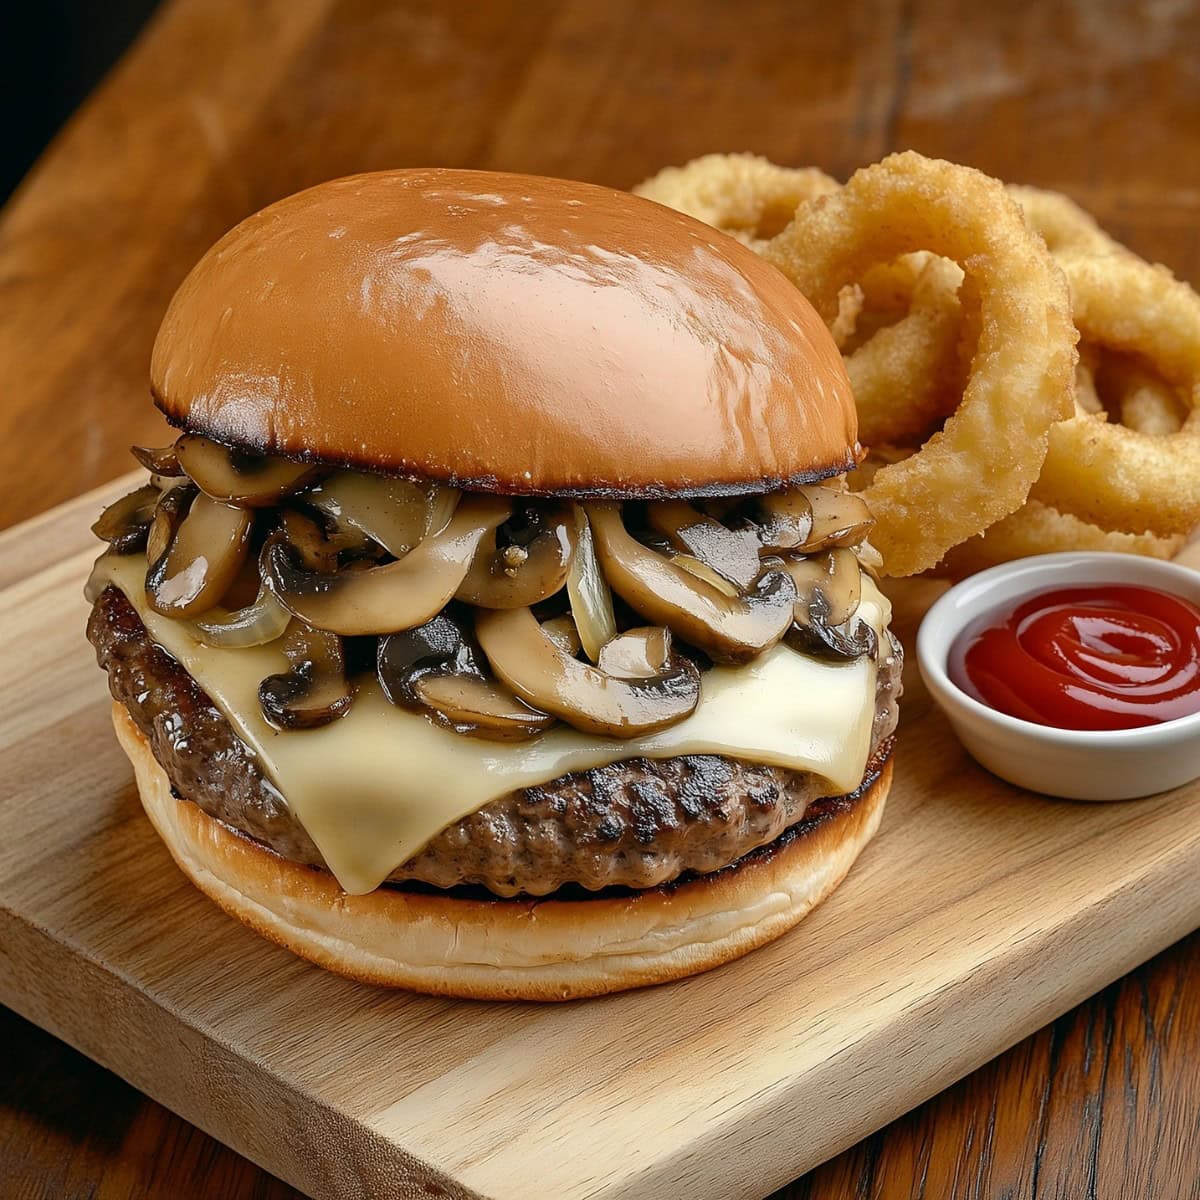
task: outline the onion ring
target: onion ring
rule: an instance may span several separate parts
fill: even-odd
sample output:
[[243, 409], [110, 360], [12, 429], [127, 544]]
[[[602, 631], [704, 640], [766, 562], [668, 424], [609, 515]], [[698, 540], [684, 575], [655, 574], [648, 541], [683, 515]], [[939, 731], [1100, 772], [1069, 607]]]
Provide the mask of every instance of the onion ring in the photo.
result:
[[1122, 425], [1137, 432], [1155, 436], [1164, 436], [1179, 432], [1187, 416], [1187, 409], [1174, 388], [1133, 360], [1110, 355], [1104, 363], [1100, 374], [1100, 386], [1114, 407]]
[[883, 555], [885, 573], [908, 576], [937, 564], [948, 549], [1020, 508], [1042, 465], [1050, 425], [1072, 414], [1076, 334], [1071, 324], [1066, 283], [1040, 240], [1034, 236], [1000, 183], [974, 170], [905, 152], [857, 172], [840, 191], [801, 206], [792, 224], [766, 246], [763, 254], [786, 273], [828, 321], [835, 318], [840, 287], [872, 265], [923, 248], [959, 261], [969, 281], [977, 281], [980, 333], [962, 403], [941, 432], [910, 459], [881, 468], [865, 495], [878, 522], [872, 540]]
[[679, 167], [667, 167], [635, 187], [634, 193], [690, 215], [755, 248], [784, 228], [802, 202], [837, 191], [839, 184], [824, 172], [814, 167], [794, 168], [782, 167], [752, 153], [708, 154]]
[[1153, 266], [1130, 255], [1074, 255], [1062, 259], [1070, 284], [1075, 322], [1082, 336], [1091, 344], [1134, 355], [1153, 365], [1155, 372], [1176, 390], [1191, 410], [1179, 433], [1166, 437], [1138, 432], [1090, 415], [1079, 415], [1058, 424], [1050, 431], [1049, 451], [1033, 497], [1107, 530], [1164, 535], [1190, 532], [1200, 521], [1200, 296], [1161, 266]]
[[1105, 407], [1096, 387], [1096, 368], [1095, 355], [1087, 353], [1090, 348], [1080, 345], [1080, 357], [1076, 367], [1075, 396], [1076, 412], [1099, 414], [1105, 413]]
[[[892, 261], [878, 263], [865, 272], [854, 287], [862, 299], [851, 335], [837, 342], [845, 355], [851, 354], [879, 331], [902, 320], [912, 309], [918, 284], [930, 262], [938, 257], [924, 250], [900, 256]], [[944, 260], [955, 272], [950, 289], [956, 293], [962, 281], [962, 270], [948, 260]]]
[[1064, 551], [1111, 551], [1167, 559], [1172, 558], [1186, 540], [1181, 534], [1163, 538], [1148, 534], [1132, 534], [1107, 531], [1034, 500], [1029, 500], [1024, 507], [977, 536], [952, 549], [935, 574], [961, 578], [994, 565], [1027, 556]]
[[963, 322], [957, 289], [962, 280], [962, 270], [948, 259], [930, 255], [918, 276], [911, 295], [911, 311], [893, 324], [884, 326], [846, 357], [846, 364], [858, 412], [860, 437], [868, 444], [925, 436], [952, 408], [960, 390], [958, 345]]
[[1093, 216], [1066, 195], [1060, 192], [1024, 185], [1008, 184], [1007, 192], [1020, 206], [1029, 225], [1043, 238], [1049, 251], [1055, 256], [1074, 253], [1090, 253], [1094, 254], [1131, 253], [1103, 230]]

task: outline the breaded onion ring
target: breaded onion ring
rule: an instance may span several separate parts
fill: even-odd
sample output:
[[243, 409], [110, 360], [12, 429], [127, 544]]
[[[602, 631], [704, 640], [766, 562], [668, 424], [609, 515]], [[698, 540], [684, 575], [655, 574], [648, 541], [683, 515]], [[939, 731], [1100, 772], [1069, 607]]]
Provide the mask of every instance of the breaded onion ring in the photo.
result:
[[792, 224], [764, 248], [764, 255], [784, 271], [828, 321], [836, 317], [838, 290], [873, 264], [926, 248], [957, 261], [977, 287], [980, 335], [962, 402], [943, 430], [910, 459], [880, 469], [866, 495], [878, 522], [872, 540], [883, 555], [885, 573], [908, 576], [937, 564], [948, 549], [1020, 508], [1042, 465], [1049, 426], [1073, 412], [1076, 331], [1071, 324], [1066, 283], [1041, 241], [1033, 235], [1001, 184], [975, 170], [905, 152], [857, 172], [840, 191], [801, 206]]
[[1063, 551], [1111, 551], [1165, 559], [1172, 558], [1185, 541], [1182, 535], [1162, 538], [1146, 534], [1138, 535], [1107, 531], [1032, 499], [1019, 510], [976, 537], [952, 549], [935, 574], [961, 578], [997, 564], [1026, 556]]
[[815, 167], [793, 168], [779, 166], [759, 156], [747, 153], [705, 155], [679, 167], [667, 167], [634, 188], [634, 193], [690, 215], [754, 248], [786, 227], [801, 202], [837, 191], [838, 183]]
[[1075, 395], [1076, 412], [1099, 414], [1104, 413], [1105, 407], [1096, 388], [1096, 356], [1094, 352], [1089, 352], [1091, 348], [1081, 345], [1079, 349], [1080, 355], [1076, 368]]
[[1167, 437], [1138, 432], [1090, 415], [1079, 415], [1056, 425], [1050, 432], [1049, 451], [1033, 496], [1104, 529], [1160, 535], [1187, 533], [1200, 523], [1200, 296], [1161, 266], [1152, 266], [1130, 255], [1073, 255], [1062, 259], [1070, 284], [1075, 323], [1086, 342], [1134, 355], [1152, 365], [1157, 375], [1177, 389], [1191, 411], [1180, 432]]
[[1029, 225], [1042, 237], [1051, 253], [1056, 256], [1074, 253], [1108, 254], [1131, 253], [1102, 229], [1094, 217], [1063, 193], [1024, 185], [1009, 184], [1006, 191], [1020, 206]]
[[1134, 361], [1123, 357], [1110, 356], [1103, 364], [1100, 377], [1101, 387], [1115, 409], [1121, 424], [1134, 431], [1154, 436], [1164, 436], [1179, 432], [1187, 416], [1187, 410], [1176, 390], [1163, 380]]
[[846, 362], [858, 413], [860, 438], [868, 445], [925, 436], [954, 406], [958, 393], [958, 345], [962, 321], [957, 291], [964, 273], [949, 259], [930, 255], [919, 273], [911, 295], [911, 310], [895, 323], [882, 327], [847, 357]]

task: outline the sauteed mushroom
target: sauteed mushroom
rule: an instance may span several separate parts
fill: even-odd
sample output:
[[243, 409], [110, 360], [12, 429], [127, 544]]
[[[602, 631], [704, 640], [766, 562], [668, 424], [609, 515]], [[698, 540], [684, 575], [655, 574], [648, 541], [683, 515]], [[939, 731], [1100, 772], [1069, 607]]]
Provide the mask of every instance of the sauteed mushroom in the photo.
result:
[[586, 512], [580, 505], [572, 506], [575, 525], [575, 547], [567, 577], [567, 586], [575, 630], [591, 662], [596, 662], [603, 646], [617, 634], [611, 590], [601, 571], [596, 557], [593, 536]]
[[332, 573], [338, 569], [343, 552], [351, 555], [363, 553], [370, 544], [368, 538], [353, 528], [341, 528], [332, 536], [309, 516], [295, 509], [279, 509], [278, 516], [283, 539], [295, 549], [305, 567], [316, 572]]
[[561, 506], [551, 509], [527, 504], [521, 506], [505, 525], [489, 533], [481, 542], [465, 578], [455, 594], [456, 598], [474, 606], [489, 608], [514, 608], [531, 606], [557, 593], [566, 583], [576, 541], [574, 521], [570, 510]]
[[264, 575], [276, 597], [294, 614], [313, 627], [348, 636], [391, 633], [421, 625], [440, 611], [458, 588], [482, 539], [510, 515], [510, 503], [496, 497], [474, 496], [461, 503], [444, 530], [427, 537], [406, 556], [388, 564], [360, 570], [342, 569], [333, 574], [319, 574], [305, 568], [297, 552], [282, 539], [268, 544], [264, 553]]
[[839, 659], [852, 659], [876, 656], [878, 640], [875, 630], [861, 619], [854, 619], [861, 600], [861, 569], [853, 550], [839, 548], [818, 556], [787, 562], [785, 566], [797, 585], [798, 599], [795, 607], [793, 628], [786, 637], [790, 645], [807, 653]]
[[174, 448], [179, 466], [207, 495], [217, 500], [249, 507], [270, 506], [313, 479], [320, 469], [314, 466], [232, 449], [199, 435], [187, 434], [178, 438]]
[[791, 622], [796, 590], [788, 574], [776, 569], [765, 570], [751, 591], [734, 598], [642, 545], [625, 530], [618, 504], [594, 503], [587, 506], [600, 560], [610, 585], [633, 608], [655, 624], [666, 625], [687, 642], [702, 648], [716, 661], [745, 662], [778, 642]]
[[164, 615], [175, 617], [195, 617], [218, 604], [239, 572], [249, 547], [251, 516], [246, 510], [226, 505], [202, 494], [196, 496], [175, 531], [167, 548], [151, 565], [146, 578], [146, 592], [151, 608]]
[[667, 627], [641, 627], [626, 631], [608, 642], [600, 653], [598, 665], [601, 670], [617, 678], [628, 679], [646, 678], [655, 675], [665, 667], [671, 656], [671, 635]]
[[175, 443], [163, 447], [157, 448], [144, 447], [135, 445], [130, 447], [131, 453], [142, 466], [154, 475], [170, 477], [182, 476], [183, 471], [178, 462], [175, 451]]
[[575, 658], [583, 647], [576, 623], [569, 613], [541, 622], [542, 633], [547, 637], [566, 654]]
[[430, 533], [440, 532], [450, 518], [460, 496], [457, 490], [424, 486], [410, 481], [341, 470], [308, 490], [303, 499], [329, 518], [339, 530], [348, 526], [380, 544], [395, 558], [403, 557]]
[[97, 537], [109, 543], [111, 551], [118, 554], [127, 554], [142, 549], [146, 542], [159, 495], [158, 489], [148, 484], [124, 496], [105, 508], [91, 529]]
[[757, 501], [759, 517], [759, 538], [765, 549], [812, 553], [832, 547], [848, 546], [863, 540], [874, 521], [865, 502], [859, 494], [826, 486], [812, 486], [795, 488], [762, 497]]
[[878, 652], [878, 638], [874, 629], [861, 619], [852, 619], [839, 626], [831, 625], [822, 613], [818, 602], [809, 607], [804, 621], [797, 620], [785, 638], [788, 645], [800, 651], [814, 656], [842, 660], [852, 660], [864, 657], [875, 658]]
[[797, 611], [807, 608], [817, 594], [823, 596], [825, 615], [831, 624], [840, 625], [856, 613], [861, 597], [861, 568], [853, 550], [839, 548], [816, 556], [786, 561], [785, 568], [791, 576], [797, 587]]
[[461, 675], [429, 675], [417, 681], [414, 688], [428, 709], [440, 715], [444, 722], [457, 731], [499, 741], [518, 741], [533, 738], [556, 723], [553, 717], [529, 707], [493, 680]]
[[476, 620], [476, 634], [494, 672], [524, 701], [557, 716], [584, 732], [627, 738], [653, 732], [685, 719], [695, 708], [699, 698], [699, 674], [694, 664], [677, 654], [668, 654], [658, 668], [642, 677], [622, 677], [571, 657], [544, 632], [529, 608], [502, 610], [479, 610]]
[[331, 722], [349, 712], [354, 690], [347, 678], [344, 649], [337, 635], [307, 627], [299, 621], [292, 621], [281, 647], [291, 666], [288, 672], [266, 677], [259, 686], [259, 700], [264, 716], [273, 726], [285, 730], [314, 728]]
[[742, 590], [751, 588], [761, 571], [759, 556], [760, 544], [754, 532], [747, 529], [731, 529], [683, 501], [670, 500], [651, 503], [646, 508], [647, 521], [651, 528], [666, 538], [682, 555], [699, 562]]
[[690, 555], [672, 555], [669, 562], [707, 583], [724, 595], [736, 599], [740, 593], [736, 586], [706, 563]]
[[146, 549], [148, 563], [153, 564], [166, 552], [175, 533], [197, 494], [195, 487], [188, 482], [162, 490], [158, 497], [148, 534]]
[[469, 733], [495, 740], [523, 740], [537, 735], [554, 723], [554, 718], [525, 705], [486, 673], [479, 654], [463, 627], [444, 612], [419, 627], [381, 638], [377, 654], [377, 673], [384, 693], [392, 703], [408, 708], [429, 711], [437, 721], [462, 733]]

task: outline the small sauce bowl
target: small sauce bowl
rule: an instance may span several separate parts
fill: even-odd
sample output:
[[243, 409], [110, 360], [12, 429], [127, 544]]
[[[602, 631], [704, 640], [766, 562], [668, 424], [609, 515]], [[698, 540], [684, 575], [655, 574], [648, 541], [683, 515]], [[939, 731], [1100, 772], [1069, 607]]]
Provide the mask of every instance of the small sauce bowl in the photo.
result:
[[921, 676], [965, 748], [986, 770], [1025, 789], [1057, 797], [1090, 801], [1114, 801], [1146, 796], [1175, 788], [1200, 777], [1200, 713], [1155, 725], [1116, 731], [1076, 731], [1040, 725], [998, 712], [963, 692], [947, 674], [951, 647], [968, 626], [991, 613], [1005, 613], [1031, 594], [1061, 587], [1084, 585], [1136, 585], [1171, 593], [1200, 606], [1200, 572], [1169, 562], [1116, 553], [1051, 553], [1014, 561], [978, 573], [953, 586], [928, 610], [917, 635], [917, 656]]

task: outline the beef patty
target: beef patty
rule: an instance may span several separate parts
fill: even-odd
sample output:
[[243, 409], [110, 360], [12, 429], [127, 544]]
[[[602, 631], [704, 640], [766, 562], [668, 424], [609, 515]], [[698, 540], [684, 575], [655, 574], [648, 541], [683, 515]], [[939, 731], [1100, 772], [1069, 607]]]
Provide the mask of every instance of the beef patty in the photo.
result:
[[[808, 805], [825, 793], [820, 779], [812, 774], [711, 755], [690, 755], [664, 759], [633, 758], [508, 793], [447, 827], [389, 877], [396, 882], [417, 881], [440, 888], [477, 884], [500, 896], [548, 894], [569, 883], [592, 889], [613, 886], [644, 888], [667, 882], [686, 872], [713, 872], [774, 839], [802, 818]], [[177, 662], [151, 641], [135, 609], [117, 588], [110, 586], [95, 600], [87, 631], [114, 697], [126, 707], [179, 796], [198, 804], [204, 812], [292, 861], [323, 868], [322, 856], [252, 752], [203, 690]], [[896, 726], [902, 654], [898, 643], [889, 633], [879, 665], [872, 756]]]

